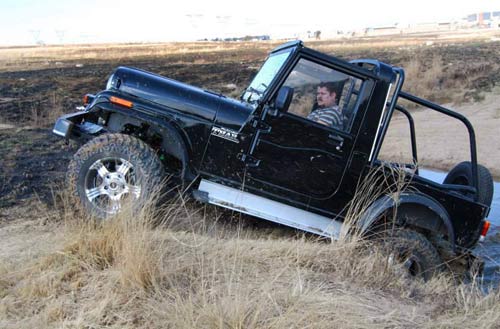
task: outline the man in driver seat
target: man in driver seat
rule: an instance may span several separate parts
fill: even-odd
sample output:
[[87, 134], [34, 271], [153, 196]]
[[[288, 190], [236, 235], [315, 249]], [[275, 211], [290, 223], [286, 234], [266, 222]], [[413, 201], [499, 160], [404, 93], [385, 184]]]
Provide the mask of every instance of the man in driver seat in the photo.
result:
[[343, 83], [330, 81], [328, 82], [322, 82], [317, 86], [316, 102], [317, 106], [313, 110], [307, 117], [308, 119], [336, 129], [343, 130], [343, 116], [338, 105], [338, 99]]

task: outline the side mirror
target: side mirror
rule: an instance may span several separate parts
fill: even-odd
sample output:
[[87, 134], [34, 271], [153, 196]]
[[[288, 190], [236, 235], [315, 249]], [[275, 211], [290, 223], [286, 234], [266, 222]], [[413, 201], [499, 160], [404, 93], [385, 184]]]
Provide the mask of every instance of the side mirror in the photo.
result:
[[286, 113], [287, 112], [293, 97], [294, 90], [292, 87], [284, 86], [282, 87], [281, 87], [277, 94], [275, 101], [275, 109], [279, 111], [280, 112]]

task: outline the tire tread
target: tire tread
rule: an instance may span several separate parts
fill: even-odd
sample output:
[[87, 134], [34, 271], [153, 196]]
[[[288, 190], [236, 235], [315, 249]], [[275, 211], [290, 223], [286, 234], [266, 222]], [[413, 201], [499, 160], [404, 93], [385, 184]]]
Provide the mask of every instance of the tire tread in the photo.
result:
[[[93, 155], [104, 152], [115, 152], [124, 154], [139, 161], [139, 167], [144, 179], [153, 185], [160, 184], [165, 174], [163, 165], [154, 150], [142, 140], [129, 135], [117, 133], [100, 135], [83, 145], [74, 155], [68, 166], [66, 178], [69, 188], [71, 197], [75, 200], [77, 205], [87, 211], [82, 199], [86, 197], [79, 195], [78, 188], [78, 178], [82, 169], [85, 165], [85, 162], [89, 160]], [[147, 167], [147, 171], [143, 170]]]

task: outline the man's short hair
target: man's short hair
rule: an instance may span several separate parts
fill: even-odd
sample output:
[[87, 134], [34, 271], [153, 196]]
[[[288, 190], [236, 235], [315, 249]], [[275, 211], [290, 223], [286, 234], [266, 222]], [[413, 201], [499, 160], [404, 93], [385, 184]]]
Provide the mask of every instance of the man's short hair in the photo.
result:
[[336, 93], [336, 101], [338, 104], [345, 82], [345, 80], [341, 80], [337, 81], [323, 81], [319, 83], [318, 88], [326, 88], [330, 94], [334, 92]]
[[320, 82], [318, 86], [318, 88], [326, 88], [330, 94], [334, 92], [337, 92], [337, 87], [338, 89], [336, 82], [329, 81], [327, 82]]

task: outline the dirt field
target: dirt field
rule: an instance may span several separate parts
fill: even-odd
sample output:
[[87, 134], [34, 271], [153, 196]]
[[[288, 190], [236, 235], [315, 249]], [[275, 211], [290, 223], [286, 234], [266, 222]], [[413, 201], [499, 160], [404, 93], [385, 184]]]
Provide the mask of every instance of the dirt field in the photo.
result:
[[[100, 91], [113, 69], [119, 65], [133, 66], [235, 97], [242, 92], [275, 43], [209, 43], [13, 48], [0, 48], [0, 328], [99, 328], [103, 327], [248, 328], [333, 327], [375, 328], [380, 326], [397, 328], [498, 327], [500, 298], [497, 290], [485, 296], [476, 286], [456, 285], [445, 278], [436, 279], [429, 285], [411, 284], [384, 270], [377, 276], [380, 264], [368, 257], [358, 259], [349, 245], [325, 245], [296, 236], [294, 231], [260, 224], [248, 218], [240, 221], [227, 214], [220, 216], [211, 207], [185, 211], [182, 216], [197, 223], [189, 227], [155, 229], [134, 226], [139, 236], [118, 225], [102, 228], [77, 226], [70, 204], [59, 197], [67, 164], [76, 147], [53, 135], [50, 130], [56, 118], [80, 105], [82, 94]], [[500, 146], [497, 141], [500, 130], [500, 32], [489, 32], [463, 38], [422, 35], [416, 38], [366, 39], [311, 42], [308, 46], [347, 59], [372, 57], [406, 68], [407, 76], [404, 89], [448, 106], [468, 117], [475, 127], [478, 146], [478, 159], [500, 180]], [[422, 109], [411, 108], [417, 124], [419, 163], [429, 168], [449, 169], [457, 163], [470, 158], [466, 132], [461, 124]], [[409, 159], [410, 149], [407, 122], [397, 115], [392, 122], [382, 154], [384, 159]], [[132, 241], [130, 250], [122, 241]]]

